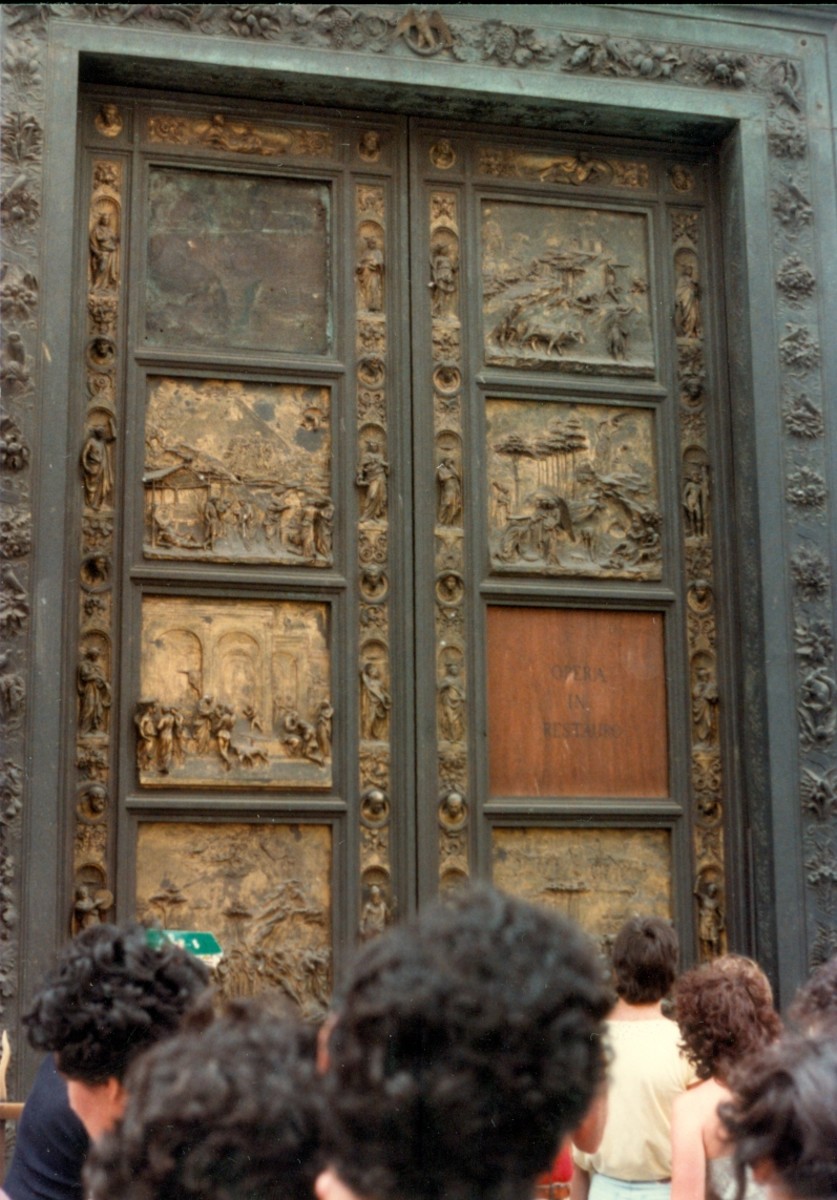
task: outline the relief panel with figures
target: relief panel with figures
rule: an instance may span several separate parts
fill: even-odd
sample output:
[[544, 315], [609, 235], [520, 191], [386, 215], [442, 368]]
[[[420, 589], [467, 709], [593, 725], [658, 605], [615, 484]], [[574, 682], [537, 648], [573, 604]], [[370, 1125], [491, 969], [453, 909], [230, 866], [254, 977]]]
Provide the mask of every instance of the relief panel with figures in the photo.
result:
[[600, 404], [543, 403], [492, 399], [487, 402], [488, 521], [491, 562], [493, 571], [586, 577], [658, 580], [662, 574], [662, 548], [653, 413], [646, 409]]
[[332, 531], [330, 393], [325, 387], [157, 377], [149, 379], [146, 414], [143, 486], [145, 498], [144, 552], [147, 557], [242, 562], [266, 562], [326, 567], [332, 564]]
[[147, 596], [142, 605], [141, 698], [136, 705], [137, 767], [142, 786], [256, 786], [276, 788], [329, 788], [332, 778], [332, 719], [327, 605], [286, 601], [209, 600]]
[[331, 922], [331, 890], [332, 831], [328, 825], [287, 823], [263, 824], [146, 821], [139, 824], [136, 848], [136, 901], [138, 918], [170, 928], [205, 929], [208, 920], [225, 953], [215, 978], [223, 997], [250, 996], [275, 989], [296, 1003], [308, 1019], [321, 1019], [329, 1002], [332, 971]]
[[672, 917], [671, 848], [669, 831], [657, 828], [594, 828], [494, 827], [492, 843], [493, 880], [497, 886], [533, 902], [552, 907], [580, 922], [606, 953], [627, 915], [639, 913], [667, 918]]
[[217, 172], [156, 167], [149, 174], [145, 338], [150, 345], [181, 348], [193, 347], [312, 354], [327, 354], [332, 346], [332, 314], [330, 288], [330, 193], [328, 184], [300, 179], [222, 174]]
[[648, 219], [642, 213], [496, 200], [482, 202], [482, 317], [485, 360], [488, 365], [535, 369], [547, 367], [583, 374], [653, 376], [655, 361], [649, 289]]

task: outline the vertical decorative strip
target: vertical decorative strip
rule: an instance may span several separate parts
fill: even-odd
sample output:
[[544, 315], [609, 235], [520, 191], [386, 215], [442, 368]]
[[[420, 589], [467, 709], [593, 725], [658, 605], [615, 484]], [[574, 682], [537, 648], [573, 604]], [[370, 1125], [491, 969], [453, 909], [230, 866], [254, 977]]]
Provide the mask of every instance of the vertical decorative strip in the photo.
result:
[[[465, 625], [465, 554], [463, 512], [463, 447], [461, 315], [461, 248], [458, 195], [452, 191], [436, 190], [429, 197], [429, 237], [431, 272], [429, 291], [433, 349], [431, 381], [434, 395], [435, 613], [435, 661], [438, 768], [439, 879], [442, 892], [468, 878], [468, 824], [469, 820], [468, 721]], [[446, 139], [441, 139], [430, 150], [431, 163], [442, 170], [456, 153]]]
[[72, 918], [74, 932], [102, 919], [115, 903], [108, 865], [108, 831], [112, 821], [111, 777], [116, 741], [112, 708], [115, 667], [115, 613], [114, 609], [116, 457], [118, 390], [118, 335], [123, 253], [123, 162], [98, 157], [92, 161], [92, 184], [88, 211], [87, 310], [84, 368], [86, 387], [86, 415], [79, 457], [82, 509], [78, 658], [76, 670], [77, 736], [77, 781]]
[[[390, 783], [391, 692], [389, 630], [389, 468], [387, 446], [386, 202], [383, 186], [358, 183], [355, 190], [355, 266], [358, 471], [355, 479], [359, 494], [358, 537], [360, 613], [359, 666], [361, 910], [358, 936], [365, 941], [380, 933], [392, 917], [394, 905], [390, 841], [391, 796]], [[366, 132], [360, 140], [360, 157], [368, 156], [373, 145], [379, 154], [380, 136]]]
[[32, 508], [32, 447], [40, 421], [47, 419], [39, 407], [44, 389], [40, 386], [41, 304], [39, 245], [42, 223], [45, 21], [43, 9], [13, 13], [12, 6], [3, 6], [2, 119], [0, 126], [0, 220], [3, 240], [0, 284], [2, 408], [0, 412], [0, 696], [0, 980], [0, 1026], [14, 1030], [18, 1011], [20, 968], [18, 919], [22, 897], [20, 870], [24, 807], [29, 801], [25, 767], [26, 751], [27, 675], [35, 657], [32, 637], [33, 551]]
[[674, 322], [677, 350], [681, 467], [681, 497], [687, 614], [688, 682], [690, 693], [691, 784], [694, 807], [693, 826], [695, 872], [693, 889], [698, 908], [698, 929], [701, 958], [709, 959], [726, 951], [726, 897], [724, 863], [722, 768], [720, 745], [715, 578], [712, 530], [712, 495], [706, 405], [705, 321], [702, 308], [701, 215], [697, 210], [671, 208], [671, 220], [674, 285]]
[[799, 796], [807, 903], [807, 942], [810, 966], [818, 966], [837, 952], [837, 771], [833, 749], [837, 740], [837, 660], [835, 656], [833, 590], [830, 557], [827, 427], [828, 409], [822, 372], [818, 322], [817, 249], [811, 198], [812, 193], [802, 74], [797, 64], [787, 60], [773, 68], [768, 134], [770, 182], [774, 217], [774, 261], [779, 365], [783, 402], [786, 521], [797, 676], [797, 710], [799, 755]]

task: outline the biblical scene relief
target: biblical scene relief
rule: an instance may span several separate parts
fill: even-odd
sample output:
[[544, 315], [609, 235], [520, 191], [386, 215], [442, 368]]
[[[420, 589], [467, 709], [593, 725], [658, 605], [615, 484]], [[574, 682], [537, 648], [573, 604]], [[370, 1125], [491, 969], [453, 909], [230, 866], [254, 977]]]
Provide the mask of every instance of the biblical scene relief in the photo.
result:
[[148, 597], [143, 601], [141, 695], [135, 710], [138, 773], [142, 785], [267, 786], [275, 788], [328, 787], [331, 782], [333, 708], [331, 704], [326, 605], [284, 602], [204, 600], [191, 597]]
[[555, 205], [484, 202], [482, 212], [483, 326], [486, 360], [490, 365], [538, 368], [551, 365], [565, 371], [613, 375], [653, 375], [654, 366], [653, 339], [650, 315], [647, 225], [644, 215]]
[[156, 377], [149, 381], [146, 421], [144, 488], [144, 550], [146, 557], [259, 562], [325, 567], [331, 565], [334, 506], [330, 493], [331, 452], [330, 397], [327, 388]]
[[487, 404], [488, 526], [492, 568], [499, 572], [655, 580], [661, 579], [662, 558], [661, 533], [653, 416], [650, 410], [594, 404], [549, 404], [491, 399]]
[[252, 996], [269, 989], [282, 991], [310, 1019], [322, 1017], [329, 1001], [331, 978], [331, 886], [332, 843], [330, 827], [310, 824], [225, 824], [150, 822], [139, 825], [137, 840], [137, 911], [139, 918], [172, 929], [206, 930], [215, 934], [224, 954], [214, 976], [224, 997]]
[[332, 342], [328, 249], [330, 236], [329, 189], [324, 183], [158, 167], [150, 172], [146, 291], [146, 338], [151, 344], [318, 354], [329, 352]]
[[493, 881], [496, 886], [529, 901], [552, 907], [579, 922], [589, 935], [597, 939], [607, 958], [615, 936], [624, 921], [637, 912], [667, 918], [671, 917], [671, 856], [669, 832], [662, 829], [598, 828], [600, 829], [534, 828], [495, 828], [493, 832]]

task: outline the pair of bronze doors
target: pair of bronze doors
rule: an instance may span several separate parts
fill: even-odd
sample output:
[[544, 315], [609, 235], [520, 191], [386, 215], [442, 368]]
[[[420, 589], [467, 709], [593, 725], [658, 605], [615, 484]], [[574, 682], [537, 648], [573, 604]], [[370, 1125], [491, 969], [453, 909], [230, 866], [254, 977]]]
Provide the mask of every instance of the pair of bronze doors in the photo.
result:
[[667, 913], [709, 954], [724, 945], [723, 823], [713, 482], [724, 436], [717, 417], [710, 173], [699, 159], [620, 145], [581, 145], [553, 133], [465, 129], [383, 115], [325, 113], [193, 98], [96, 91], [85, 96], [80, 118], [79, 361], [78, 610], [73, 910], [77, 928], [119, 909], [177, 928], [210, 929], [222, 943], [224, 987], [244, 995], [275, 984], [310, 1012], [325, 1004], [342, 951], [437, 892], [478, 877], [571, 913], [604, 943], [631, 911]]

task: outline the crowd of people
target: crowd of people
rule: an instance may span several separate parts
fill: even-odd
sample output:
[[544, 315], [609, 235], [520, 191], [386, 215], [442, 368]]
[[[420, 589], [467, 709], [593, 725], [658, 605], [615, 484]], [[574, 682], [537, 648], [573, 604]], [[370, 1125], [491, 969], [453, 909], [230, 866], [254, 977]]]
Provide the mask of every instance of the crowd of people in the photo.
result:
[[218, 1001], [205, 966], [183, 949], [139, 926], [91, 926], [65, 947], [25, 1018], [31, 1043], [47, 1053], [25, 1106], [4, 1191], [13, 1200], [532, 1200], [537, 1196], [578, 1200], [753, 1200], [824, 1200], [837, 1197], [837, 956], [823, 966], [801, 990], [783, 1029], [764, 973], [749, 959], [730, 954], [678, 975], [678, 941], [671, 923], [655, 917], [632, 917], [614, 941], [610, 979], [593, 945], [572, 921], [483, 885], [462, 891], [373, 938], [355, 955], [323, 1025], [313, 1029], [273, 999]]

